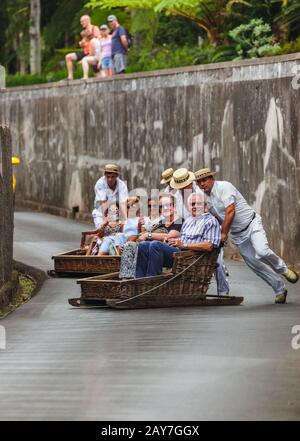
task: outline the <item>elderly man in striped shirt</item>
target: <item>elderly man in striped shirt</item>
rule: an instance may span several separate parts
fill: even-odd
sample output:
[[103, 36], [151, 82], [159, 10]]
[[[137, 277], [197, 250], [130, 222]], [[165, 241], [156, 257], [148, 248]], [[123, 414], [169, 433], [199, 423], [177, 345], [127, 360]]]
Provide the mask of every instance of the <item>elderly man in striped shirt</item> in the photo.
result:
[[188, 199], [188, 204], [191, 215], [184, 221], [181, 231], [180, 238], [176, 239], [169, 239], [168, 244], [159, 241], [143, 242], [139, 244], [136, 272], [136, 278], [159, 275], [164, 267], [172, 267], [173, 261], [173, 253], [183, 250], [206, 251], [210, 251], [215, 247], [220, 246], [221, 236], [221, 230], [220, 225], [215, 217], [206, 211], [206, 203], [204, 199], [204, 193], [192, 193]]

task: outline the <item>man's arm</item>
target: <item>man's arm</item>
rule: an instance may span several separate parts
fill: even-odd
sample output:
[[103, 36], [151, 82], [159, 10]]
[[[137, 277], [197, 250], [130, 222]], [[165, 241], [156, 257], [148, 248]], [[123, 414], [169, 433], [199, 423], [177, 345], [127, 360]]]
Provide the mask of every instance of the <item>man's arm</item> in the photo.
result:
[[235, 203], [231, 204], [226, 208], [225, 215], [225, 217], [224, 221], [222, 225], [221, 232], [221, 241], [224, 242], [227, 240], [230, 228], [234, 219], [235, 215]]
[[121, 35], [120, 38], [121, 43], [127, 52], [128, 48], [128, 43], [126, 35]]
[[209, 242], [203, 242], [190, 244], [184, 245], [184, 243], [179, 239], [169, 239], [168, 244], [172, 246], [180, 248], [185, 250], [196, 251], [212, 251], [215, 245]]

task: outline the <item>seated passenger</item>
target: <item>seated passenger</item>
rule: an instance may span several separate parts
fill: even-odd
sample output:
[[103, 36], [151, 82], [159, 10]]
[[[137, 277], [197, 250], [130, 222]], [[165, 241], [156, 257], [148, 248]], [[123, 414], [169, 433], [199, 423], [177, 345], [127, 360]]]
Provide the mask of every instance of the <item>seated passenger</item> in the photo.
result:
[[[159, 200], [158, 211], [156, 207], [152, 210], [156, 219], [151, 226], [148, 230], [144, 231], [138, 238], [138, 243], [133, 244], [128, 242], [124, 245], [124, 249], [122, 255], [119, 277], [123, 279], [128, 279], [135, 278], [136, 272], [137, 257], [139, 242], [144, 243], [144, 241], [166, 241], [172, 238], [179, 238], [180, 232], [182, 226], [181, 219], [179, 219], [175, 210], [175, 199], [173, 195], [168, 193], [162, 193]], [[140, 223], [145, 230], [145, 218], [140, 218]], [[148, 204], [149, 209], [153, 208], [153, 204]], [[151, 199], [148, 203], [155, 200]], [[151, 212], [150, 214], [149, 219], [151, 216]]]
[[139, 244], [137, 257], [136, 274], [137, 278], [157, 275], [161, 274], [163, 267], [167, 267], [171, 268], [173, 264], [173, 254], [181, 250], [210, 251], [215, 247], [219, 247], [221, 238], [221, 231], [219, 223], [216, 218], [209, 213], [204, 198], [204, 193], [192, 193], [188, 199], [188, 208], [191, 215], [184, 221], [179, 238], [167, 238], [168, 243], [164, 243], [156, 240], [148, 242], [143, 242]]
[[[175, 198], [172, 194], [168, 193], [161, 193], [159, 200], [159, 210], [156, 214], [156, 220], [152, 223], [151, 228], [149, 223], [145, 217], [145, 226], [146, 231], [141, 234], [138, 240], [139, 242], [154, 240], [164, 241], [168, 239], [168, 237], [178, 237], [182, 226], [182, 220], [178, 216], [175, 207]], [[150, 206], [153, 207], [153, 204]], [[159, 215], [157, 218], [157, 214]]]
[[108, 243], [104, 239], [108, 237], [114, 236], [123, 231], [124, 224], [119, 218], [119, 204], [112, 203], [105, 211], [105, 220], [99, 228], [95, 230], [88, 231], [84, 231], [82, 234], [81, 248], [85, 248], [84, 247], [86, 236], [90, 235], [94, 236], [91, 241], [86, 253], [86, 255], [102, 255], [109, 254], [109, 250]]
[[140, 220], [139, 215], [139, 202], [137, 198], [128, 200], [128, 209], [127, 218], [123, 223], [119, 219], [119, 210], [117, 215], [118, 219], [119, 225], [121, 225], [120, 230], [111, 234], [106, 234], [101, 243], [98, 253], [98, 255], [120, 255], [124, 246], [127, 242], [134, 242], [136, 241], [141, 230]]
[[146, 232], [152, 232], [153, 228], [160, 222], [161, 218], [159, 210], [159, 201], [155, 198], [149, 198], [148, 201], [148, 216], [144, 217], [143, 227]]

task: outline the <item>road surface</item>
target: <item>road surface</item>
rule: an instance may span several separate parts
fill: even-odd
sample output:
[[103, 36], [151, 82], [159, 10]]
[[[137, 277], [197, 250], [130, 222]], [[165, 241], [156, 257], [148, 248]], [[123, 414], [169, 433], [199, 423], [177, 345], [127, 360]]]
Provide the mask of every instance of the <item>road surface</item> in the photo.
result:
[[[279, 419], [300, 420], [300, 350], [292, 350], [292, 327], [300, 324], [300, 285], [289, 285], [289, 304], [275, 305], [272, 291], [241, 262], [228, 262], [232, 294], [245, 296], [245, 303], [240, 307], [178, 308], [128, 311], [72, 309], [67, 302], [68, 297], [75, 297], [81, 293], [74, 279], [48, 279], [39, 294], [0, 323], [6, 328], [7, 348], [0, 351], [0, 420], [178, 420]], [[80, 233], [86, 226], [70, 220], [39, 213], [17, 212], [15, 218], [15, 258], [45, 270], [52, 267], [51, 255], [76, 247], [80, 239]]]

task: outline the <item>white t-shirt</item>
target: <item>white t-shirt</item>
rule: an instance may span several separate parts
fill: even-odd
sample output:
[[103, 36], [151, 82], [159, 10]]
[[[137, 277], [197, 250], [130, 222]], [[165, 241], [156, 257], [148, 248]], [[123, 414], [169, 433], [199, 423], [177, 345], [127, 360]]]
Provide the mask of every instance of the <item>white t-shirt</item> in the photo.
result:
[[106, 201], [110, 203], [111, 202], [117, 202], [121, 203], [126, 201], [128, 198], [128, 189], [125, 183], [121, 179], [117, 178], [116, 188], [113, 190], [108, 186], [107, 181], [105, 176], [102, 176], [97, 182], [95, 186], [95, 195], [94, 210], [96, 210], [102, 214], [101, 211], [100, 202]]
[[224, 181], [215, 181], [214, 185], [211, 192], [208, 202], [209, 208], [212, 214], [216, 216], [219, 220], [223, 222], [225, 218], [226, 209], [229, 205], [234, 204], [235, 206], [235, 216], [230, 229], [231, 233], [236, 233], [242, 230], [248, 226], [253, 218], [254, 212], [253, 208], [250, 207], [243, 196], [241, 194], [230, 182]]

